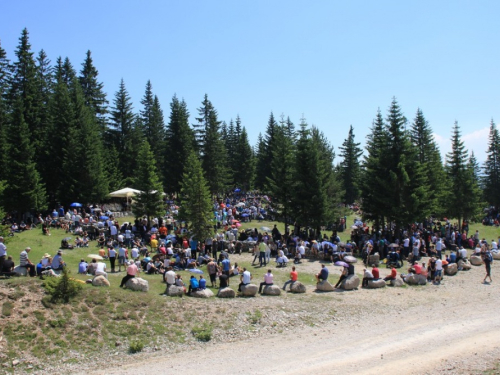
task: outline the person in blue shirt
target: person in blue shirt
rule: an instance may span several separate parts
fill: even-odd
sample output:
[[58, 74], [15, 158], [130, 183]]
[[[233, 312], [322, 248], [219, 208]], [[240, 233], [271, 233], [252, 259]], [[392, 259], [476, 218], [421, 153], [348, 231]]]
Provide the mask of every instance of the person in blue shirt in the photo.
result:
[[230, 265], [231, 265], [229, 260], [226, 256], [223, 261], [222, 259], [222, 272], [229, 277], [230, 275], [229, 276], [230, 269]]
[[191, 238], [190, 242], [191, 256], [194, 259], [196, 259], [198, 242], [196, 239], [192, 238]]
[[191, 276], [190, 281], [190, 283], [188, 291], [188, 295], [190, 295], [192, 291], [197, 291], [199, 288], [199, 283], [195, 276]]
[[201, 275], [200, 274], [199, 285], [199, 289], [202, 290], [206, 289], [206, 279]]

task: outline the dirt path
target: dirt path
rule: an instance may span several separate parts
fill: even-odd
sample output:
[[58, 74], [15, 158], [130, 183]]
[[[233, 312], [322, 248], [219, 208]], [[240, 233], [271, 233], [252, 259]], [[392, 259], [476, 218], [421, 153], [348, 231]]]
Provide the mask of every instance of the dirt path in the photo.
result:
[[375, 290], [361, 290], [350, 293], [333, 293], [332, 304], [338, 310], [356, 308], [356, 313], [325, 325], [235, 342], [218, 344], [199, 344], [199, 348], [183, 353], [169, 353], [167, 357], [155, 354], [133, 357], [134, 363], [124, 364], [118, 368], [104, 369], [93, 374], [219, 374], [223, 373], [244, 374], [406, 374], [471, 374], [486, 369], [494, 363], [500, 344], [500, 320], [496, 317], [500, 300], [497, 284], [485, 285], [480, 283], [483, 266], [445, 280], [443, 285], [418, 288]]

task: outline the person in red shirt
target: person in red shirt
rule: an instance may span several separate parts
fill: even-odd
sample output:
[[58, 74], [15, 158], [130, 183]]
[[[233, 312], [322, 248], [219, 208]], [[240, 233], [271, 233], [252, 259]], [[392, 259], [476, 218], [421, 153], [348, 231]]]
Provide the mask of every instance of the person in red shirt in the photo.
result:
[[397, 272], [396, 268], [392, 267], [390, 275], [384, 278], [384, 281], [389, 281], [396, 280], [397, 276]]
[[380, 279], [380, 275], [379, 270], [377, 267], [373, 267], [372, 269], [373, 279], [376, 280]]
[[295, 265], [294, 267], [293, 265], [292, 270], [290, 273], [290, 280], [286, 281], [282, 289], [285, 290], [287, 285], [295, 283], [298, 279], [298, 273], [296, 270]]

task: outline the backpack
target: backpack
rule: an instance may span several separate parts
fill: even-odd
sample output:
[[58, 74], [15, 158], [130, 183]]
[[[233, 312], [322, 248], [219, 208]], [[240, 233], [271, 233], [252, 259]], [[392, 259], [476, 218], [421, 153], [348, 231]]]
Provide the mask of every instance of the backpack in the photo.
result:
[[493, 261], [493, 258], [491, 252], [487, 252], [486, 255], [487, 258], [490, 263], [494, 262]]

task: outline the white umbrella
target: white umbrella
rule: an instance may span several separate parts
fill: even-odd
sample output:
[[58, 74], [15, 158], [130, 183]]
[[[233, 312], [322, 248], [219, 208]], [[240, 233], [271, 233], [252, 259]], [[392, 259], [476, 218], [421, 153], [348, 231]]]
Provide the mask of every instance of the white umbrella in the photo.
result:
[[103, 260], [103, 257], [99, 255], [93, 254], [89, 254], [88, 257], [94, 259], [99, 260]]

